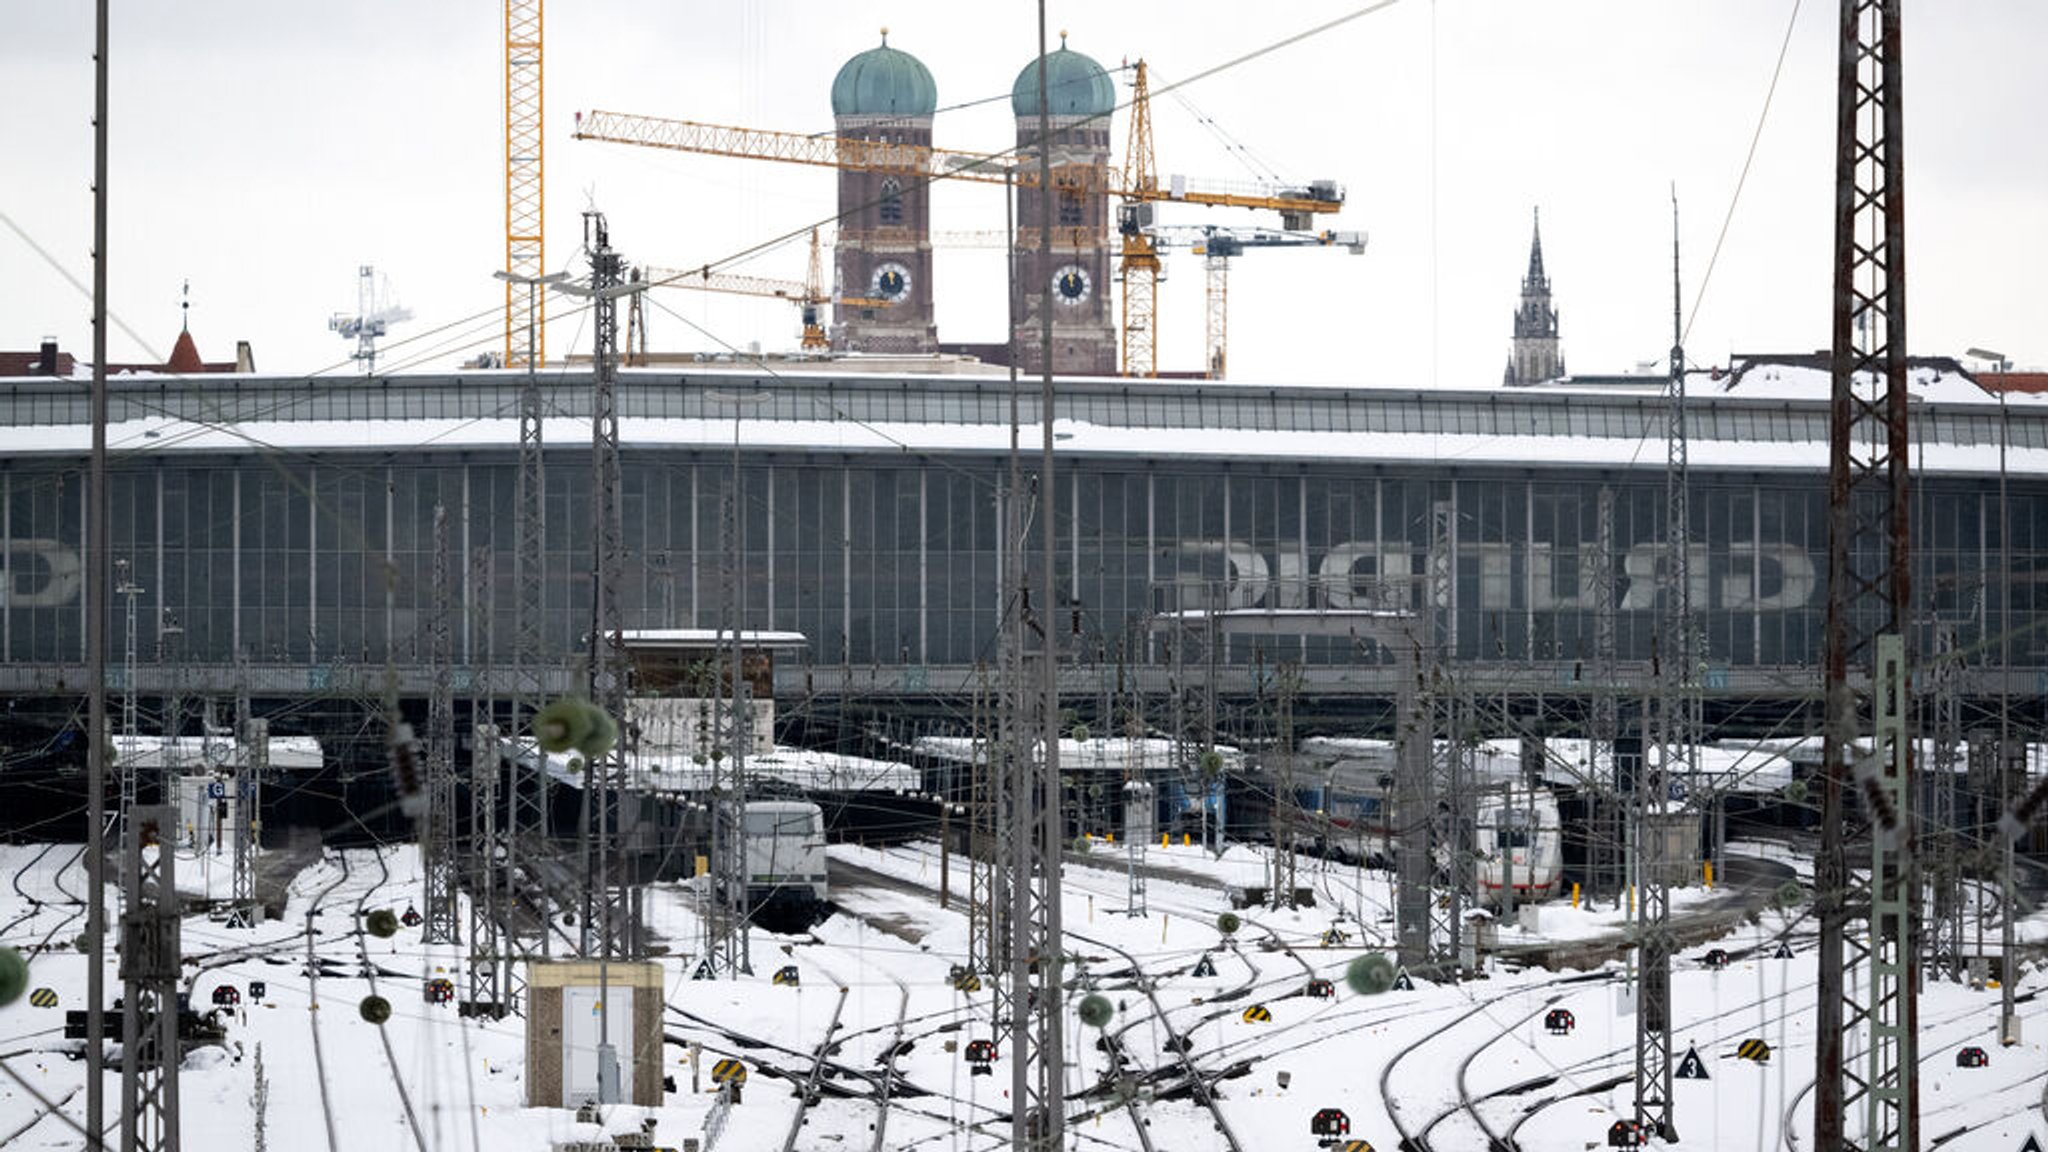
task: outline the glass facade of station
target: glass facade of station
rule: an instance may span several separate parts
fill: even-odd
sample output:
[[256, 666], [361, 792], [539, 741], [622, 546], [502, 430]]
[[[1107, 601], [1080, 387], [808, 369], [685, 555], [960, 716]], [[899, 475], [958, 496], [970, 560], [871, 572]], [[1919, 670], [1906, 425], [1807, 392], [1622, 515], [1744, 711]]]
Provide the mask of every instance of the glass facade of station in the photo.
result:
[[[1662, 473], [1182, 458], [1063, 460], [1054, 511], [1060, 530], [1059, 626], [1088, 655], [1142, 657], [1145, 618], [1174, 605], [1252, 609], [1421, 607], [1434, 546], [1448, 551], [1447, 621], [1461, 661], [1592, 660], [1603, 501], [1608, 509], [1618, 658], [1646, 660], [1658, 642], [1655, 577], [1664, 501]], [[111, 661], [121, 659], [131, 598], [138, 658], [319, 664], [425, 661], [435, 596], [435, 507], [445, 508], [445, 567], [456, 660], [467, 665], [509, 661], [515, 628], [515, 461], [511, 452], [425, 449], [393, 456], [168, 456], [115, 468], [111, 533], [133, 591], [114, 593], [108, 632]], [[746, 628], [802, 631], [814, 664], [957, 666], [995, 660], [1006, 563], [1000, 500], [1007, 464], [983, 452], [809, 456], [748, 450], [741, 465], [737, 549], [733, 548], [732, 458], [715, 450], [647, 450], [624, 451], [627, 628], [720, 627], [736, 587]], [[1711, 666], [1813, 666], [1819, 661], [1826, 597], [1825, 476], [1694, 472], [1691, 583]], [[6, 565], [0, 651], [13, 664], [63, 664], [83, 658], [83, 469], [20, 461], [0, 467], [0, 533]], [[1964, 650], [1990, 651], [2005, 630], [1997, 479], [1929, 477], [1915, 485], [1915, 591], [1923, 619], [1951, 626]], [[590, 623], [589, 453], [552, 448], [546, 477], [546, 645], [559, 658], [579, 650]], [[2048, 572], [2048, 486], [2029, 476], [2010, 485], [2013, 661], [2041, 666], [2042, 572]], [[1313, 640], [1274, 655], [1322, 664], [1359, 659], [1349, 641]], [[1224, 658], [1251, 661], [1255, 645], [1239, 640]]]

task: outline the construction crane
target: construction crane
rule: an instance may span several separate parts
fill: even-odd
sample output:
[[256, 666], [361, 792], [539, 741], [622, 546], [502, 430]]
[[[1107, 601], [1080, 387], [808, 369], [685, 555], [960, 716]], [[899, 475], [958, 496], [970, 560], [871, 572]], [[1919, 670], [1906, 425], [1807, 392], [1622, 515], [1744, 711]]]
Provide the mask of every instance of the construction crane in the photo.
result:
[[529, 354], [535, 364], [545, 363], [546, 292], [541, 282], [547, 271], [544, 245], [542, 0], [504, 0], [503, 77], [505, 284], [502, 363], [508, 367], [528, 367]]
[[[803, 326], [801, 347], [809, 351], [829, 348], [829, 338], [821, 318], [821, 305], [828, 303], [843, 307], [875, 308], [891, 306], [895, 301], [864, 297], [834, 297], [823, 289], [820, 231], [811, 230], [808, 275], [804, 282], [711, 271], [707, 268], [681, 270], [644, 266], [634, 269], [634, 277], [656, 288], [678, 288], [783, 299], [800, 306]], [[644, 339], [644, 326], [637, 322], [637, 309], [629, 317], [635, 330], [628, 335], [628, 348], [644, 352], [638, 341]]]
[[1204, 256], [1207, 283], [1206, 300], [1206, 371], [1209, 379], [1224, 379], [1227, 356], [1229, 261], [1250, 248], [1285, 247], [1337, 247], [1357, 256], [1363, 254], [1368, 239], [1363, 232], [1308, 232], [1211, 226], [1160, 226], [1153, 226], [1138, 233], [1153, 252], [1184, 243], [1193, 254]]
[[330, 318], [329, 328], [344, 338], [357, 340], [357, 347], [351, 358], [362, 363], [365, 374], [373, 373], [376, 355], [375, 341], [387, 334], [388, 325], [411, 319], [413, 314], [410, 309], [387, 302], [379, 306], [379, 281], [372, 265], [360, 265], [359, 270], [358, 307], [356, 314], [337, 313]]
[[[1122, 244], [1118, 275], [1124, 282], [1125, 375], [1156, 376], [1156, 287], [1160, 270], [1157, 253], [1147, 235], [1155, 202], [1183, 202], [1208, 206], [1271, 210], [1280, 213], [1284, 230], [1308, 229], [1317, 215], [1339, 211], [1346, 200], [1343, 186], [1325, 179], [1294, 186], [1257, 182], [1239, 185], [1194, 181], [1177, 175], [1160, 182], [1151, 146], [1150, 94], [1143, 60], [1134, 65], [1131, 155], [1123, 169], [1064, 167], [1061, 179], [1101, 180], [1099, 191], [1125, 200], [1118, 217]], [[704, 154], [768, 160], [847, 170], [905, 173], [930, 180], [955, 179], [1028, 188], [1037, 186], [1037, 168], [1011, 154], [975, 153], [908, 144], [715, 125], [691, 121], [594, 110], [576, 113], [575, 138]]]

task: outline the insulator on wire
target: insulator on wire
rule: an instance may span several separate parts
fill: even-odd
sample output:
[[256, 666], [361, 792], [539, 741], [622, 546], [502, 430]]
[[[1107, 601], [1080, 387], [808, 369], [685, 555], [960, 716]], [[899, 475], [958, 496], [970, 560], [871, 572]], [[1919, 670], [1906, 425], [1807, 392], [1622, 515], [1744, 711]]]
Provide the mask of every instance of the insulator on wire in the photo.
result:
[[394, 786], [401, 810], [416, 819], [424, 815], [427, 803], [419, 768], [419, 744], [410, 725], [402, 721], [393, 725], [389, 732], [388, 751]]
[[1860, 776], [1865, 803], [1871, 815], [1873, 834], [1889, 849], [1896, 846], [1899, 822], [1897, 812], [1878, 777], [1874, 773]]

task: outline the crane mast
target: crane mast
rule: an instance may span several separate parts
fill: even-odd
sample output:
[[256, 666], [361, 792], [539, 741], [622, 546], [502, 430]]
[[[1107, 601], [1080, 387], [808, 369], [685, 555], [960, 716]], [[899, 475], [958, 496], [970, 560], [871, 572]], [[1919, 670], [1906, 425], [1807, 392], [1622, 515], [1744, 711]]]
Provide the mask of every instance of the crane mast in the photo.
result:
[[[1119, 278], [1124, 286], [1122, 301], [1123, 355], [1124, 375], [1150, 378], [1157, 375], [1157, 285], [1161, 275], [1161, 262], [1147, 227], [1152, 223], [1150, 206], [1141, 198], [1131, 197], [1120, 207], [1117, 215], [1120, 243]], [[1152, 141], [1149, 88], [1145, 61], [1139, 60], [1134, 67], [1131, 124], [1123, 182], [1125, 188], [1142, 194], [1156, 192], [1157, 180]]]
[[542, 0], [505, 0], [503, 59], [505, 269], [524, 282], [506, 281], [503, 309], [503, 363], [509, 367], [527, 366], [528, 358], [545, 363], [545, 291], [537, 281], [546, 273], [543, 233], [544, 188]]

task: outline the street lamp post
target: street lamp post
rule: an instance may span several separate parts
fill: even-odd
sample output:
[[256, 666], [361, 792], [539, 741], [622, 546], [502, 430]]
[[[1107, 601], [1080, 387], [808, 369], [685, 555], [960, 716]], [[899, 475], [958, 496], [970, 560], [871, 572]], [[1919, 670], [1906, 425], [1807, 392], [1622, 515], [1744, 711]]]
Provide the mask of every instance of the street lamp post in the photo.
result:
[[751, 701], [744, 695], [742, 633], [746, 604], [744, 566], [744, 509], [741, 499], [741, 472], [742, 418], [746, 409], [771, 398], [766, 390], [741, 393], [707, 390], [703, 395], [712, 402], [731, 406], [734, 420], [729, 498], [732, 518], [726, 536], [730, 574], [724, 594], [731, 638], [727, 786], [722, 793], [715, 789], [711, 824], [713, 861], [711, 902], [722, 914], [714, 918], [724, 931], [714, 929], [713, 938], [706, 941], [706, 956], [719, 956], [726, 977], [751, 969], [743, 858], [745, 826], [745, 763], [751, 724]]
[[[2003, 789], [2009, 774], [2010, 753], [2011, 603], [2012, 566], [2007, 461], [2009, 440], [2006, 375], [2012, 362], [2000, 353], [1973, 347], [1964, 354], [1991, 365], [1999, 377], [1997, 391], [1999, 407], [1999, 471], [1998, 494], [2000, 543], [2000, 607], [1999, 750], [1996, 778]], [[2010, 1046], [2020, 1042], [2013, 989], [2014, 973], [2011, 967], [2015, 949], [2014, 922], [2016, 907], [2013, 877], [2015, 845], [2012, 837], [2004, 837], [2001, 866], [2001, 1010], [1999, 1036], [2003, 1045]]]

